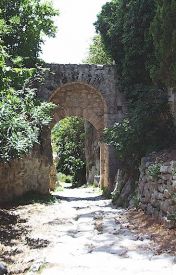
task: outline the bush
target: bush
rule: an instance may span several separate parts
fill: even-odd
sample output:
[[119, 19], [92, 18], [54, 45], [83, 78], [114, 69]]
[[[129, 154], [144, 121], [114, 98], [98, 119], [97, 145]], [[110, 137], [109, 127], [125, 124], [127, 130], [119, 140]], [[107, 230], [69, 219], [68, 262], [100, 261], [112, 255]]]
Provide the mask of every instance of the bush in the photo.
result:
[[160, 172], [161, 164], [157, 163], [155, 164], [153, 164], [149, 166], [147, 170], [149, 175], [154, 179], [157, 179], [160, 174]]

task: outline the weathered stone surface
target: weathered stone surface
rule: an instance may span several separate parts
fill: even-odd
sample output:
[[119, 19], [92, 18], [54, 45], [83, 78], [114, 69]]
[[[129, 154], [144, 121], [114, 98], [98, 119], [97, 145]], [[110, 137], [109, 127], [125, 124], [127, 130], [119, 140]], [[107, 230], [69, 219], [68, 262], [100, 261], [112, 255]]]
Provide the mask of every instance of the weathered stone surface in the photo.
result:
[[3, 275], [8, 274], [8, 271], [6, 266], [2, 263], [0, 263], [0, 275]]
[[176, 201], [175, 197], [176, 187], [176, 183], [175, 176], [173, 176], [173, 171], [175, 171], [176, 162], [173, 161], [162, 163], [160, 170], [160, 174], [152, 180], [148, 174], [148, 169], [149, 165], [156, 165], [155, 159], [150, 160], [149, 156], [146, 162], [142, 160], [141, 162], [142, 164], [140, 168], [140, 172], [139, 185], [138, 189], [139, 191], [140, 204], [141, 208], [151, 215], [164, 221], [168, 228], [172, 228], [176, 225], [176, 221], [173, 220], [171, 221], [166, 218], [176, 212]]
[[166, 166], [162, 165], [160, 168], [160, 173], [164, 173], [165, 174], [166, 173], [167, 174], [172, 172], [172, 168], [173, 167], [169, 166], [164, 165]]
[[[100, 183], [103, 188], [110, 193], [114, 188], [115, 178], [118, 168], [118, 161], [113, 147], [100, 142], [104, 127], [111, 127], [115, 122], [120, 122], [126, 112], [126, 105], [124, 101], [124, 97], [120, 93], [118, 89], [118, 77], [116, 71], [116, 66], [112, 65], [102, 66], [95, 65], [57, 64], [48, 64], [44, 82], [42, 83], [35, 83], [38, 89], [38, 97], [42, 100], [53, 102], [57, 106], [54, 111], [51, 126], [52, 127], [60, 120], [69, 116], [75, 116], [82, 117], [93, 125], [96, 130], [96, 143], [100, 145], [100, 163], [98, 163], [97, 157], [91, 168], [92, 177], [100, 171]], [[51, 140], [51, 134], [50, 129], [45, 129], [41, 135], [42, 143], [38, 152], [33, 156], [28, 156], [22, 160], [15, 160], [7, 164], [0, 164], [0, 201], [7, 200], [33, 190], [42, 193], [47, 193], [49, 189], [54, 189], [55, 177], [52, 155]]]
[[165, 189], [164, 192], [164, 198], [168, 199], [172, 196], [171, 195], [168, 190], [169, 189]]
[[[116, 66], [106, 65], [102, 66], [81, 64], [83, 65], [69, 64], [47, 64], [50, 71], [46, 73], [45, 82], [39, 89], [38, 95], [41, 99], [51, 101], [57, 105], [53, 117], [52, 125], [53, 125], [63, 118], [70, 116], [75, 116], [82, 117], [93, 125], [96, 130], [97, 134], [96, 142], [100, 142], [102, 134], [104, 128], [112, 126], [115, 122], [119, 122], [124, 116], [126, 109], [126, 105], [123, 96], [119, 92], [117, 83], [118, 79], [116, 71]], [[113, 148], [102, 143], [100, 143], [100, 177], [101, 175], [100, 183], [103, 188], [110, 192], [114, 189], [115, 178], [118, 168], [118, 163], [116, 154]], [[98, 163], [96, 159], [91, 167], [87, 167], [88, 182], [92, 181], [97, 170]], [[90, 158], [87, 153], [87, 159]], [[90, 154], [93, 152], [90, 149]]]
[[176, 192], [176, 181], [173, 181], [172, 186], [173, 191]]
[[29, 191], [33, 191], [38, 192], [46, 195], [49, 191], [50, 178], [49, 178], [51, 166], [47, 163], [45, 159], [37, 157], [32, 156], [28, 156], [23, 159], [15, 160], [12, 161], [7, 164], [0, 163], [0, 176], [1, 174], [0, 183], [0, 202], [10, 201], [15, 197], [21, 196]]

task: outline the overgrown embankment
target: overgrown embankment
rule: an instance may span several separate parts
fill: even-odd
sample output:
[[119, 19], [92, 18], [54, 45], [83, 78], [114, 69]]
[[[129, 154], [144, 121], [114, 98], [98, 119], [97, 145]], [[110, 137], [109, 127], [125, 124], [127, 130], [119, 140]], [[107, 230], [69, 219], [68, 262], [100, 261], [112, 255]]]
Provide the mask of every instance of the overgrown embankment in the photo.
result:
[[106, 51], [116, 63], [117, 71], [119, 78], [118, 86], [120, 90], [126, 97], [128, 113], [124, 114], [125, 118], [121, 122], [114, 125], [111, 129], [107, 129], [105, 133], [105, 141], [116, 148], [118, 158], [121, 160], [121, 177], [117, 179], [117, 185], [115, 197], [118, 205], [128, 205], [129, 199], [132, 193], [136, 188], [139, 175], [139, 166], [142, 157], [154, 151], [158, 151], [169, 147], [175, 143], [175, 128], [168, 104], [168, 92], [167, 87], [175, 87], [176, 79], [175, 74], [176, 62], [175, 64], [176, 48], [175, 23], [174, 19], [176, 12], [176, 8], [175, 1], [162, 1], [156, 0], [144, 1], [122, 0], [118, 1], [116, 0], [107, 3], [103, 6], [101, 11], [95, 24], [97, 32], [100, 34]]

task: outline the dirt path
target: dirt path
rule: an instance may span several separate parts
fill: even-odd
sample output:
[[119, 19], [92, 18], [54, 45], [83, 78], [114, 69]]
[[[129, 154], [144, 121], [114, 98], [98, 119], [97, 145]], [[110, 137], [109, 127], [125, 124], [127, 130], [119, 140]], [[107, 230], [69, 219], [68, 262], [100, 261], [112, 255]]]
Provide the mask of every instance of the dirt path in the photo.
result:
[[[164, 232], [167, 237], [167, 230], [159, 232], [160, 227], [157, 225], [153, 227], [148, 226], [148, 230], [141, 227], [139, 232], [138, 228], [143, 225], [139, 224], [141, 217], [139, 212], [113, 208], [110, 201], [102, 198], [98, 193], [94, 193], [91, 188], [82, 188], [80, 189], [67, 189], [63, 192], [57, 194], [59, 199], [56, 203], [47, 205], [38, 203], [24, 206], [20, 206], [10, 211], [19, 217], [19, 222], [15, 225], [17, 229], [21, 228], [21, 236], [19, 231], [18, 237], [12, 237], [10, 243], [3, 244], [3, 258], [8, 264], [11, 271], [10, 274], [24, 274], [31, 275], [35, 274], [46, 275], [54, 275], [58, 274], [71, 275], [89, 275], [91, 274], [100, 275], [108, 274], [113, 275], [117, 274], [124, 275], [130, 274], [151, 275], [158, 274], [163, 275], [167, 274], [172, 275], [176, 275], [176, 259], [172, 248], [171, 254], [165, 253], [168, 249], [169, 245], [161, 250], [158, 236]], [[172, 236], [174, 232], [170, 231]]]

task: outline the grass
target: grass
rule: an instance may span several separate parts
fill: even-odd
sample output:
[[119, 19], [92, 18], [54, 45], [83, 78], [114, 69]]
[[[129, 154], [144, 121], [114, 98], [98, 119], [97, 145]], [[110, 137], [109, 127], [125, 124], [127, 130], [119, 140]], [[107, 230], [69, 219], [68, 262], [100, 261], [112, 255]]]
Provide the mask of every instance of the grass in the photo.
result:
[[62, 173], [59, 172], [57, 175], [57, 178], [58, 182], [62, 182], [71, 183], [72, 181], [72, 176], [68, 175], [66, 175]]

